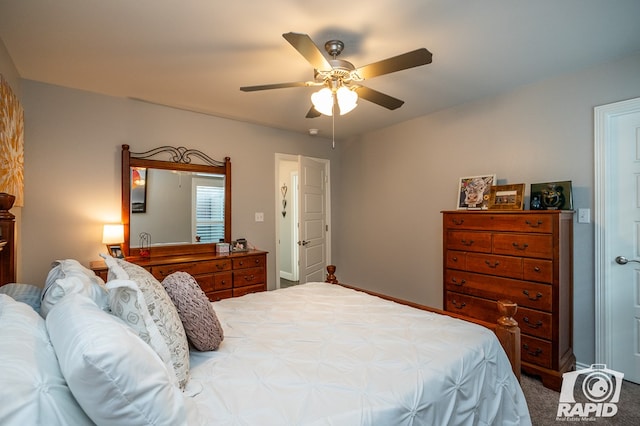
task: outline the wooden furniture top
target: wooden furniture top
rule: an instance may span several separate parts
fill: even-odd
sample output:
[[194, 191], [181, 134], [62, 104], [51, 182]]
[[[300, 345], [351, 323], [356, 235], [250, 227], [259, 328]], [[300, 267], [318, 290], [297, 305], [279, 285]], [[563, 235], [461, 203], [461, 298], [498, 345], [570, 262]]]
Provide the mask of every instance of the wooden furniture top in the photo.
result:
[[[125, 260], [143, 267], [146, 267], [182, 263], [206, 261], [239, 258], [254, 255], [266, 254], [266, 251], [256, 250], [249, 250], [245, 251], [225, 254], [218, 254], [214, 252], [189, 254], [184, 254], [161, 256], [153, 256], [146, 258], [134, 256], [125, 257]], [[105, 262], [100, 260], [90, 262], [91, 270], [107, 269]]]

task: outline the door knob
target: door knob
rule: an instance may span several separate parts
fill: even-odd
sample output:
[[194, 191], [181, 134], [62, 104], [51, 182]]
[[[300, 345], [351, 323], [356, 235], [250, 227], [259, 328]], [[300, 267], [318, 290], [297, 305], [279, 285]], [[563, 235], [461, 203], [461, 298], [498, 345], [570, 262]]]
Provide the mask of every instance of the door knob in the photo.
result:
[[623, 256], [618, 256], [615, 258], [615, 262], [621, 265], [624, 265], [630, 262], [633, 262], [640, 263], [640, 261], [636, 260], [630, 260]]
[[304, 241], [298, 241], [298, 245], [306, 246], [307, 245], [311, 242], [307, 240], [302, 240]]

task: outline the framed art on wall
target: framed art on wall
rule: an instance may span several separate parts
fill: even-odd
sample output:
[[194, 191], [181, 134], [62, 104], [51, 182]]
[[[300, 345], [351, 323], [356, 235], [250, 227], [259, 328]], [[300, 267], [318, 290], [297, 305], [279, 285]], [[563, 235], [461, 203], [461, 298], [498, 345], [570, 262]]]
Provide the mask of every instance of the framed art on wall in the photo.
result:
[[473, 209], [488, 209], [490, 191], [491, 187], [496, 181], [496, 174], [489, 174], [485, 175], [463, 177], [459, 179], [458, 192], [457, 209], [460, 210]]
[[523, 202], [524, 198], [525, 184], [521, 183], [522, 184], [500, 185], [491, 187], [489, 202], [489, 209], [496, 210], [523, 210]]

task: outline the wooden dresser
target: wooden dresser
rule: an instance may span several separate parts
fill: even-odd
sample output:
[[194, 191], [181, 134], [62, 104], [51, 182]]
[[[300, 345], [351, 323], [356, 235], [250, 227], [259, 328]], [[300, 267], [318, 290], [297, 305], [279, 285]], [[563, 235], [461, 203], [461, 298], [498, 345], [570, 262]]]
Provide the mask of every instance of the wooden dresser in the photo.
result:
[[573, 324], [573, 212], [569, 211], [452, 211], [443, 213], [443, 252], [444, 310], [491, 322], [496, 322], [495, 300], [508, 299], [519, 304], [515, 317], [521, 329], [521, 358], [523, 371], [540, 377], [545, 387], [561, 390], [562, 374], [575, 368], [575, 357], [572, 350]]
[[[241, 296], [248, 293], [267, 291], [267, 271], [266, 262], [267, 252], [254, 250], [245, 252], [234, 253], [227, 255], [201, 254], [152, 257], [147, 259], [141, 258], [126, 258], [130, 262], [142, 266], [160, 281], [173, 272], [181, 271], [186, 272], [193, 276], [212, 302], [227, 298]], [[94, 261], [90, 266], [94, 272], [106, 281], [108, 271], [104, 261]]]

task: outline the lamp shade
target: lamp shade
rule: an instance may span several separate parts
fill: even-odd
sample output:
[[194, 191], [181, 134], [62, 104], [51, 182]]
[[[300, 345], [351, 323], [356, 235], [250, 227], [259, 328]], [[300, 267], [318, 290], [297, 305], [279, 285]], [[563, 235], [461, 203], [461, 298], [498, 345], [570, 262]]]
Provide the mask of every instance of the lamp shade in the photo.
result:
[[103, 230], [103, 239], [102, 243], [107, 245], [112, 244], [119, 244], [124, 242], [124, 226], [121, 224], [105, 224]]
[[337, 90], [336, 94], [340, 111], [340, 115], [344, 115], [353, 110], [357, 106], [358, 96], [356, 92], [347, 88], [343, 86]]
[[333, 106], [334, 102], [333, 93], [330, 89], [325, 87], [319, 91], [312, 94], [311, 99], [315, 109], [322, 114], [330, 116], [332, 115]]

